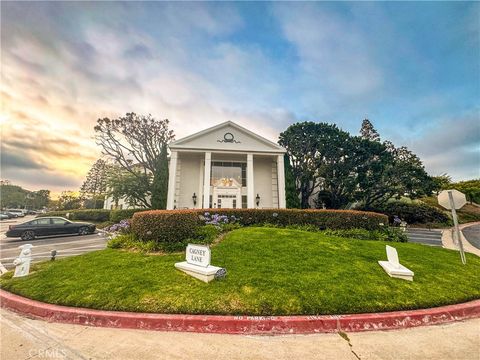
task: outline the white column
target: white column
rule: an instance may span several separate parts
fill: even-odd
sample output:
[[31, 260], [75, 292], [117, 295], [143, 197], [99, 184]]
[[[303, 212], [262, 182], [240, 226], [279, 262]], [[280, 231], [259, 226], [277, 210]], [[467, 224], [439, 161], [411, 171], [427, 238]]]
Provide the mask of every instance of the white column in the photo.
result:
[[210, 189], [211, 167], [211, 152], [205, 152], [205, 159], [204, 174], [203, 195], [203, 208], [209, 208]]
[[277, 171], [278, 193], [278, 200], [279, 208], [286, 208], [285, 182], [284, 158], [284, 155], [278, 155], [277, 158]]
[[177, 163], [177, 159], [178, 155], [176, 150], [171, 152], [169, 167], [169, 177], [168, 186], [167, 205], [167, 209], [170, 210], [174, 208], [175, 191], [176, 185], [176, 177]]
[[253, 158], [253, 154], [249, 153], [250, 154], [247, 154], [247, 188], [247, 208], [255, 208], [255, 198], [254, 179]]

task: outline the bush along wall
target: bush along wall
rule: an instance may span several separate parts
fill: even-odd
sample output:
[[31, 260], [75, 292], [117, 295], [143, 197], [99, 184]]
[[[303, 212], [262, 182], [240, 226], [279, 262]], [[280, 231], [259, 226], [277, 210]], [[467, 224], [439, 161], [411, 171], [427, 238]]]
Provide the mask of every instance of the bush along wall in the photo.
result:
[[370, 210], [376, 211], [384, 214], [388, 216], [391, 224], [395, 215], [409, 224], [445, 223], [449, 223], [449, 217], [443, 212], [436, 208], [426, 204], [416, 203], [408, 203], [397, 201], [387, 203], [379, 207]]
[[227, 215], [230, 219], [233, 215], [238, 223], [245, 226], [271, 224], [280, 226], [297, 225], [306, 225], [313, 226], [320, 230], [325, 229], [350, 229], [359, 228], [369, 230], [377, 230], [388, 223], [388, 216], [372, 212], [337, 210], [312, 210], [290, 209], [199, 209], [195, 210], [158, 210], [138, 212], [133, 215], [132, 222], [132, 232], [141, 240], [163, 242], [180, 242], [195, 236], [199, 227], [205, 224], [205, 214], [212, 214]]
[[85, 210], [70, 210], [47, 212], [48, 213], [38, 215], [38, 217], [55, 216], [67, 217], [71, 220], [92, 221], [101, 222], [110, 221], [110, 210], [102, 209], [87, 209]]
[[145, 209], [125, 209], [119, 210], [97, 209], [81, 209], [77, 210], [70, 210], [56, 211], [48, 212], [43, 214], [39, 214], [37, 217], [55, 216], [66, 217], [69, 215], [68, 218], [71, 220], [91, 221], [102, 222], [110, 221], [116, 223], [117, 223], [123, 220], [132, 218], [133, 214], [140, 211], [145, 211]]

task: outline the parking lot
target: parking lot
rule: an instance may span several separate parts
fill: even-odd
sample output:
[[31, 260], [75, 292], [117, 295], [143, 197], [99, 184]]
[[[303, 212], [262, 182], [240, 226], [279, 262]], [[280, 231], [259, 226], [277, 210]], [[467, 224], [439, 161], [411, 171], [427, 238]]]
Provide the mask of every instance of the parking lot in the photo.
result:
[[19, 255], [20, 251], [17, 247], [30, 242], [33, 246], [32, 250], [33, 258], [33, 262], [36, 262], [51, 259], [51, 250], [56, 250], [57, 253], [56, 258], [79, 255], [87, 252], [104, 249], [107, 241], [103, 233], [98, 231], [94, 234], [81, 236], [77, 235], [59, 236], [53, 236], [37, 238], [31, 241], [24, 241], [19, 238], [6, 238], [5, 233], [8, 229], [9, 225], [13, 225], [31, 220], [36, 216], [26, 216], [22, 218], [3, 220], [0, 223], [0, 262], [8, 269], [13, 268], [13, 260]]

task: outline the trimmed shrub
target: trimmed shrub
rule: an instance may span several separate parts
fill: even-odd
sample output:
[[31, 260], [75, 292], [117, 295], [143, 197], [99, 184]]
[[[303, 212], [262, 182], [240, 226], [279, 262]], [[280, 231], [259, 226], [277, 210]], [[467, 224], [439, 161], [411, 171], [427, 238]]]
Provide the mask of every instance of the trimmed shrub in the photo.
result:
[[202, 223], [197, 211], [193, 210], [174, 210], [170, 211], [162, 210], [153, 210], [149, 211], [138, 212], [133, 215], [131, 225], [132, 231], [140, 240], [147, 241], [153, 240], [162, 243], [175, 243], [190, 238], [194, 237]]
[[408, 237], [404, 231], [398, 228], [396, 228], [385, 226], [383, 229], [379, 230], [352, 229], [334, 230], [326, 230], [324, 234], [330, 235], [361, 240], [374, 240], [379, 241], [402, 242], [408, 242]]
[[47, 212], [48, 213], [37, 215], [40, 217], [52, 216], [56, 216], [67, 217], [67, 214], [69, 214], [69, 220], [93, 221], [100, 222], [105, 222], [110, 220], [110, 210], [102, 209], [86, 209], [84, 210], [70, 210]]
[[114, 222], [115, 223], [119, 223], [121, 220], [130, 219], [132, 218], [134, 213], [142, 211], [146, 211], [146, 209], [123, 209], [119, 210], [111, 210], [110, 217], [110, 221]]
[[418, 203], [409, 203], [397, 201], [387, 203], [382, 206], [371, 210], [382, 213], [388, 216], [390, 222], [393, 223], [393, 219], [395, 215], [409, 224], [445, 223], [449, 223], [449, 217], [443, 212], [436, 208], [426, 204]]
[[36, 217], [56, 216], [67, 217], [67, 214], [70, 214], [69, 219], [72, 220], [92, 221], [101, 222], [105, 222], [109, 221], [114, 223], [118, 223], [122, 220], [128, 219], [132, 218], [133, 214], [140, 211], [144, 211], [147, 209], [124, 209], [120, 210], [98, 209], [79, 209], [77, 210], [69, 210], [55, 211], [49, 212], [42, 214], [40, 214]]
[[384, 215], [371, 212], [343, 210], [312, 210], [290, 209], [198, 209], [194, 210], [159, 210], [138, 212], [133, 215], [132, 224], [132, 230], [141, 240], [171, 243], [180, 242], [190, 238], [195, 238], [199, 227], [205, 224], [205, 220], [211, 213], [230, 217], [235, 216], [235, 222], [239, 225], [247, 226], [269, 224], [280, 226], [298, 225], [309, 226], [320, 230], [329, 229], [349, 229], [360, 228], [368, 230], [379, 230], [383, 224], [387, 224], [388, 218]]

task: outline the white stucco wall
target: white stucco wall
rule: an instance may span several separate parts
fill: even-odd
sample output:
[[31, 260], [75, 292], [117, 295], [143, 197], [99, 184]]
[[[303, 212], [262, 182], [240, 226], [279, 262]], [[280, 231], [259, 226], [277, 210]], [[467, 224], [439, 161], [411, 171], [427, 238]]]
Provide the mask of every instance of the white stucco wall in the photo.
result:
[[[260, 203], [258, 208], [270, 208], [274, 207], [273, 203], [272, 184], [272, 162], [275, 160], [271, 157], [254, 156], [253, 162], [254, 174], [254, 196], [256, 197], [257, 193], [260, 197]], [[278, 205], [274, 206], [278, 208]]]
[[203, 179], [200, 175], [200, 168], [203, 161], [201, 154], [191, 153], [179, 153], [179, 167], [177, 164], [177, 178], [178, 190], [176, 196], [176, 200], [177, 208], [181, 209], [184, 208], [194, 208], [192, 197], [194, 192], [197, 196], [197, 203], [195, 208], [201, 208], [201, 195], [199, 192], [200, 185]]

